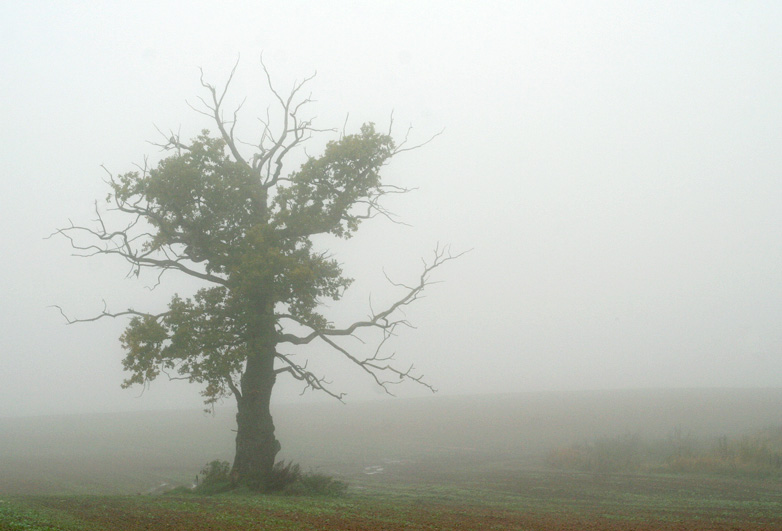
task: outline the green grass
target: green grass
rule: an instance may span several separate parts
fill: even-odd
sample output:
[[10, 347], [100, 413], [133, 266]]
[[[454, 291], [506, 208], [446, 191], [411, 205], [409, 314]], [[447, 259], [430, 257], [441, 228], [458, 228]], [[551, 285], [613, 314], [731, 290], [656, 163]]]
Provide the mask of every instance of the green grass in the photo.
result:
[[391, 481], [368, 480], [355, 486], [343, 497], [319, 497], [225, 493], [213, 496], [186, 495], [138, 496], [8, 496], [0, 498], [0, 530], [12, 530], [189, 529], [338, 529], [349, 524], [365, 529], [457, 529], [464, 521], [474, 525], [500, 525], [507, 529], [524, 529], [525, 521], [535, 529], [556, 529], [556, 522], [604, 522], [606, 526], [651, 525], [650, 529], [663, 529], [689, 522], [707, 525], [711, 529], [782, 527], [782, 502], [779, 482], [695, 477], [596, 475], [592, 474], [513, 470], [502, 471], [489, 469], [475, 470], [472, 477], [459, 473], [442, 481], [432, 481], [409, 470], [401, 472]]

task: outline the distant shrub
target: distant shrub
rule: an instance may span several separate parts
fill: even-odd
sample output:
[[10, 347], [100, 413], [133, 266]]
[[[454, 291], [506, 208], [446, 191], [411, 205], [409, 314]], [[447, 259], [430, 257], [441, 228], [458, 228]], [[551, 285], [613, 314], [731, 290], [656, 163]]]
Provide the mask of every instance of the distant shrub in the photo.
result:
[[289, 495], [314, 495], [337, 496], [344, 494], [347, 490], [348, 484], [338, 480], [328, 475], [311, 471], [303, 474], [300, 466], [291, 462], [287, 463], [280, 461], [274, 466], [268, 486], [268, 491], [279, 492]]
[[230, 477], [230, 464], [225, 461], [215, 460], [206, 464], [202, 469], [199, 475], [200, 479], [199, 484], [195, 487], [194, 491], [201, 494], [211, 494], [228, 491], [232, 488]]
[[644, 450], [640, 437], [636, 434], [623, 436], [598, 439], [592, 443], [556, 448], [549, 452], [546, 458], [546, 463], [553, 468], [571, 470], [600, 473], [637, 472], [641, 467], [643, 459]]
[[674, 429], [665, 439], [654, 441], [644, 441], [637, 435], [597, 439], [592, 443], [555, 448], [548, 453], [546, 460], [548, 466], [559, 469], [585, 471], [597, 473], [628, 473], [643, 472], [741, 475], [782, 477], [782, 427], [765, 429], [731, 441], [727, 436], [718, 437], [712, 444], [696, 439], [679, 428]]
[[347, 491], [348, 485], [347, 483], [336, 479], [328, 475], [314, 472], [310, 472], [301, 475], [298, 481], [289, 485], [283, 492], [287, 494], [298, 495], [308, 495], [339, 496], [344, 495]]
[[750, 436], [745, 436], [736, 441], [728, 441], [724, 452], [726, 459], [732, 461], [737, 469], [745, 472], [756, 473], [763, 473], [767, 475], [782, 475], [782, 426], [774, 428], [768, 428], [759, 431]]
[[[305, 473], [301, 471], [301, 467], [297, 463], [280, 461], [275, 463], [270, 476], [262, 487], [239, 488], [237, 492], [254, 492], [278, 493], [289, 495], [339, 496], [347, 492], [348, 484], [338, 480], [328, 475], [311, 471]], [[215, 460], [204, 466], [199, 475], [201, 479], [196, 487], [191, 490], [185, 487], [178, 488], [176, 494], [180, 494], [186, 491], [207, 495], [221, 493], [234, 489], [230, 475], [230, 463], [223, 461]]]

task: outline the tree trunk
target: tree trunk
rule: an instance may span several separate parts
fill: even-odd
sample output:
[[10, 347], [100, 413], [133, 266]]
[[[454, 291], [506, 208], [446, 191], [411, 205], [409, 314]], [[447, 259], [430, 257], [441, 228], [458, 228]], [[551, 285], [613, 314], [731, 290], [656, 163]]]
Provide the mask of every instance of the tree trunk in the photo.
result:
[[274, 348], [267, 346], [247, 359], [245, 371], [241, 379], [241, 396], [237, 396], [238, 413], [236, 417], [237, 421], [236, 452], [231, 477], [234, 484], [246, 485], [254, 489], [264, 489], [269, 487], [269, 480], [276, 456], [281, 447], [274, 434], [275, 429], [270, 411], [270, 399], [276, 376], [274, 370]]

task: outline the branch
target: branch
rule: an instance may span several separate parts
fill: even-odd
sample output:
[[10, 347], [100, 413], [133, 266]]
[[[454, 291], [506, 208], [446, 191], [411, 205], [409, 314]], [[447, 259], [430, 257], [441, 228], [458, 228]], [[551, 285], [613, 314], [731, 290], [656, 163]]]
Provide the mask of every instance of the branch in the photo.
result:
[[[282, 112], [283, 120], [282, 128], [277, 138], [272, 134], [269, 118], [260, 121], [263, 125], [260, 142], [254, 146], [258, 151], [249, 162], [242, 156], [238, 148], [239, 143], [245, 143], [235, 138], [234, 132], [238, 119], [238, 113], [245, 102], [240, 103], [233, 112], [233, 118], [229, 121], [223, 117], [223, 103], [238, 66], [238, 60], [234, 66], [222, 90], [204, 80], [204, 73], [201, 68], [200, 84], [209, 92], [209, 101], [199, 98], [203, 108], [199, 108], [188, 103], [193, 110], [214, 120], [222, 137], [235, 160], [251, 170], [261, 178], [261, 185], [267, 189], [277, 184], [281, 177], [284, 157], [293, 149], [310, 138], [313, 132], [332, 131], [334, 129], [320, 130], [313, 127], [311, 119], [302, 119], [298, 114], [304, 106], [312, 102], [311, 98], [307, 97], [297, 101], [297, 96], [303, 87], [314, 78], [315, 74], [295, 83], [287, 97], [283, 97], [273, 85], [270, 73], [261, 56], [260, 62], [266, 78], [269, 90], [277, 101]], [[174, 141], [174, 136], [166, 146], [177, 147], [178, 140]]]
[[[405, 370], [393, 366], [394, 354], [383, 356], [380, 351], [398, 326], [412, 326], [407, 320], [393, 317], [396, 313], [419, 298], [425, 287], [434, 283], [429, 279], [431, 272], [445, 263], [460, 257], [468, 251], [452, 254], [448, 246], [440, 248], [439, 243], [434, 252], [434, 260], [430, 263], [425, 263], [417, 284], [409, 285], [394, 282], [387, 278], [393, 286], [405, 288], [405, 294], [380, 312], [372, 314], [369, 320], [356, 322], [346, 328], [338, 329], [317, 329], [293, 315], [286, 314], [277, 316], [282, 319], [287, 319], [312, 330], [310, 334], [302, 337], [287, 333], [278, 335], [278, 342], [285, 342], [297, 345], [307, 344], [317, 338], [339, 353], [345, 358], [368, 374], [387, 394], [393, 395], [389, 387], [407, 381], [419, 384], [434, 392], [435, 388], [424, 380], [424, 374], [416, 375], [412, 364]], [[338, 343], [334, 338], [341, 336], [355, 336], [355, 332], [362, 328], [374, 328], [382, 330], [383, 336], [372, 357], [360, 358]], [[306, 382], [309, 388], [323, 390], [335, 397], [331, 392], [323, 389], [322, 380], [307, 372], [306, 368], [293, 364], [287, 357], [278, 356], [290, 365], [280, 370], [291, 373], [296, 378]]]
[[433, 135], [428, 139], [421, 143], [405, 147], [408, 142], [409, 134], [412, 129], [412, 126], [409, 126], [404, 139], [401, 143], [397, 145], [396, 149], [393, 152], [393, 156], [403, 152], [410, 151], [420, 148], [428, 144], [432, 141], [439, 136], [444, 133], [445, 129], [443, 129]]
[[[207, 113], [194, 108], [197, 112], [204, 114], [213, 118], [220, 132], [223, 139], [237, 162], [239, 162], [248, 168], [251, 168], [250, 164], [242, 157], [236, 145], [234, 134], [234, 130], [237, 119], [238, 112], [241, 108], [244, 102], [237, 107], [233, 113], [234, 121], [228, 122], [223, 118], [221, 106], [234, 76], [240, 60], [238, 58], [225, 84], [221, 93], [218, 95], [216, 87], [204, 81], [204, 74], [203, 69], [199, 69], [201, 74], [200, 79], [201, 85], [208, 90], [211, 96], [212, 105], [208, 104], [201, 98], [200, 99], [210, 112]], [[231, 124], [230, 130], [226, 130], [226, 124]]]
[[[377, 328], [391, 331], [398, 325], [407, 322], [402, 320], [395, 321], [390, 318], [395, 312], [417, 300], [425, 288], [433, 283], [429, 280], [430, 273], [445, 263], [458, 258], [471, 251], [464, 251], [457, 254], [451, 254], [449, 246], [441, 247], [439, 245], [435, 248], [433, 261], [428, 265], [424, 260], [424, 267], [416, 285], [410, 286], [405, 294], [382, 311], [377, 313], [373, 313], [368, 320], [356, 322], [343, 329], [315, 329], [309, 334], [305, 336], [298, 336], [288, 333], [279, 335], [278, 342], [298, 345], [307, 344], [320, 336], [348, 336], [354, 334], [356, 330], [363, 328]], [[301, 321], [290, 315], [281, 316], [295, 321], [299, 324], [312, 329], [306, 322]]]
[[[398, 384], [404, 381], [409, 381], [417, 383], [427, 388], [433, 392], [437, 392], [435, 388], [423, 380], [425, 375], [413, 376], [412, 372], [415, 366], [411, 365], [405, 372], [400, 370], [387, 363], [383, 365], [379, 363], [394, 360], [394, 354], [382, 358], [379, 353], [383, 345], [392, 334], [385, 330], [383, 339], [378, 346], [373, 356], [362, 360], [352, 355], [345, 349], [332, 340], [322, 335], [318, 336], [333, 348], [338, 351], [372, 377], [376, 384], [384, 390], [389, 395], [394, 396], [388, 386]], [[396, 381], [384, 379], [382, 375], [390, 373], [397, 377]]]
[[306, 369], [306, 362], [303, 366], [295, 363], [290, 359], [291, 355], [276, 353], [276, 358], [284, 362], [287, 366], [275, 370], [275, 374], [287, 373], [293, 376], [297, 380], [305, 382], [306, 385], [302, 391], [302, 395], [309, 389], [321, 391], [342, 402], [345, 395], [344, 393], [336, 393], [332, 391], [327, 387], [330, 383], [326, 381], [324, 377], [318, 377], [313, 373]]
[[[131, 221], [119, 230], [109, 231], [98, 208], [96, 200], [94, 205], [97, 227], [94, 229], [75, 225], [71, 222], [69, 227], [58, 229], [46, 238], [58, 235], [65, 237], [76, 252], [74, 256], [89, 257], [101, 254], [121, 256], [132, 266], [128, 276], [139, 276], [142, 268], [158, 268], [164, 271], [175, 270], [196, 278], [221, 285], [226, 285], [227, 280], [219, 276], [194, 269], [185, 263], [197, 261], [178, 254], [169, 247], [155, 247], [148, 243], [153, 237], [149, 232], [130, 233], [142, 222], [143, 218], [156, 219], [157, 214], [150, 209], [136, 204], [129, 205], [115, 198], [116, 209], [122, 212], [135, 215]], [[75, 234], [84, 234], [98, 243], [81, 244], [77, 242]], [[169, 241], [177, 241], [179, 235], [170, 235]], [[148, 239], [138, 245], [133, 245], [139, 240]], [[156, 256], [156, 252], [162, 254], [162, 258]]]
[[387, 195], [408, 193], [417, 190], [417, 188], [408, 188], [385, 184], [380, 186], [378, 193], [356, 201], [355, 205], [366, 205], [366, 213], [352, 216], [353, 218], [365, 220], [374, 218], [380, 215], [396, 225], [411, 226], [397, 218], [398, 216], [383, 206], [380, 201], [383, 197]]
[[[113, 233], [105, 233], [84, 227], [73, 225], [64, 229], [59, 229], [51, 235], [59, 234], [68, 239], [73, 249], [84, 253], [74, 253], [74, 256], [83, 257], [89, 257], [101, 254], [108, 255], [116, 255], [121, 257], [131, 264], [132, 268], [128, 276], [134, 275], [139, 277], [141, 269], [148, 268], [158, 268], [164, 270], [177, 270], [190, 276], [222, 285], [228, 284], [226, 280], [215, 275], [194, 270], [183, 263], [184, 258], [170, 259], [158, 259], [150, 257], [151, 252], [139, 253], [130, 247], [132, 240], [128, 238], [126, 234], [121, 231]], [[111, 247], [107, 244], [104, 248], [94, 244], [88, 245], [79, 245], [69, 233], [83, 231], [104, 241], [110, 242], [116, 238], [121, 238], [121, 243]]]
[[56, 308], [65, 319], [67, 324], [69, 325], [77, 323], [94, 322], [103, 318], [115, 318], [128, 315], [143, 317], [151, 317], [157, 320], [161, 319], [169, 314], [171, 312], [165, 312], [158, 314], [152, 314], [144, 312], [140, 312], [130, 309], [123, 311], [114, 313], [107, 310], [107, 305], [104, 299], [103, 303], [104, 307], [100, 314], [89, 318], [85, 318], [73, 319], [67, 316], [62, 308], [58, 305], [50, 305], [49, 308]]
[[[261, 56], [260, 62], [266, 78], [268, 87], [279, 103], [283, 113], [283, 124], [279, 137], [275, 139], [272, 135], [268, 117], [266, 121], [260, 120], [264, 127], [261, 140], [257, 147], [259, 151], [254, 158], [252, 167], [260, 173], [266, 173], [262, 185], [267, 188], [274, 186], [280, 179], [283, 167], [283, 159], [292, 149], [310, 138], [311, 133], [323, 131], [312, 127], [312, 119], [302, 120], [298, 115], [300, 109], [313, 101], [309, 96], [294, 104], [294, 99], [299, 91], [310, 81], [315, 77], [315, 73], [299, 82], [295, 83], [287, 98], [283, 98], [273, 85], [270, 73]], [[265, 145], [266, 138], [273, 144], [268, 149]]]

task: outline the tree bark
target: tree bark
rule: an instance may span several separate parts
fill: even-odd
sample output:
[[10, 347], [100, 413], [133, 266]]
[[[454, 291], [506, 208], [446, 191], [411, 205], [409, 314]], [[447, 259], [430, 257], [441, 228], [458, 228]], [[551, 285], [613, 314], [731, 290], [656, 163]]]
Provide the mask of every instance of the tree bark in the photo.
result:
[[231, 477], [234, 484], [246, 485], [254, 489], [267, 489], [276, 456], [281, 447], [274, 433], [275, 429], [270, 409], [270, 399], [276, 376], [274, 369], [274, 346], [267, 343], [247, 359], [245, 371], [241, 379], [241, 396], [237, 396], [238, 413], [236, 417], [237, 421], [236, 452]]

